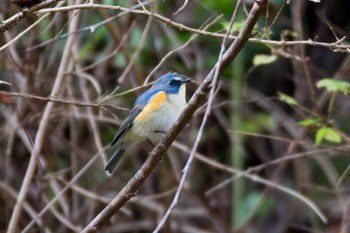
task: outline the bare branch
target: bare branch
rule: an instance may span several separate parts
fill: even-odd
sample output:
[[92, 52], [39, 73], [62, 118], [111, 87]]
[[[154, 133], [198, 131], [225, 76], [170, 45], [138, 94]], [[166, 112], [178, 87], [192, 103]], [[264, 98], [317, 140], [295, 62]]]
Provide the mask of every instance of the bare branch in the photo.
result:
[[9, 30], [9, 28], [13, 26], [22, 19], [26, 17], [27, 16], [35, 14], [38, 10], [46, 8], [51, 6], [58, 2], [57, 0], [46, 0], [48, 1], [44, 1], [39, 4], [32, 7], [28, 9], [24, 9], [20, 12], [6, 20], [0, 22], [0, 32], [4, 31]]
[[[172, 21], [172, 20], [161, 15], [147, 10], [139, 10], [110, 5], [96, 4], [88, 3], [90, 4], [78, 4], [69, 6], [50, 8], [44, 8], [50, 5], [57, 2], [56, 0], [49, 0], [19, 13], [4, 21], [0, 23], [0, 31], [4, 31], [9, 29], [12, 26], [19, 20], [26, 16], [26, 12], [33, 14], [33, 13], [40, 14], [64, 12], [80, 9], [100, 9], [118, 11], [122, 11], [128, 13], [149, 16], [153, 17], [158, 20], [174, 27], [180, 30], [211, 37], [222, 39], [225, 37], [225, 34], [213, 32], [197, 29]], [[346, 44], [342, 44], [343, 40], [338, 40], [332, 43], [322, 42], [318, 42], [310, 39], [306, 40], [291, 41], [279, 40], [281, 41], [270, 40], [258, 38], [249, 38], [248, 41], [255, 43], [263, 43], [269, 45], [278, 47], [299, 45], [303, 45], [325, 47], [331, 49], [336, 52], [350, 52], [350, 45]], [[230, 35], [228, 39], [233, 40], [237, 39], [239, 37], [237, 36]], [[49, 5], [44, 5], [45, 2]]]
[[0, 95], [7, 96], [18, 97], [26, 99], [31, 99], [48, 102], [63, 104], [76, 106], [77, 107], [88, 107], [97, 108], [109, 112], [106, 108], [106, 107], [110, 107], [116, 109], [125, 111], [129, 111], [128, 109], [120, 107], [105, 104], [97, 103], [87, 103], [74, 101], [70, 100], [60, 99], [55, 99], [51, 97], [45, 97], [24, 93], [10, 92], [0, 91]]

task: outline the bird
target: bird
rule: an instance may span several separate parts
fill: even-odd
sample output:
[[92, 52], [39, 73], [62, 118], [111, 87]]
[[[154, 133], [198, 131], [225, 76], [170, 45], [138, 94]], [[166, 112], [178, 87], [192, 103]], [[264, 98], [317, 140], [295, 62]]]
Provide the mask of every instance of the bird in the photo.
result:
[[112, 147], [116, 145], [116, 148], [106, 165], [105, 170], [111, 174], [116, 170], [118, 163], [125, 152], [127, 150], [143, 140], [148, 140], [153, 145], [152, 140], [156, 139], [159, 133], [165, 133], [175, 122], [185, 107], [186, 105], [186, 85], [191, 79], [175, 73], [168, 73], [158, 78], [151, 87], [137, 98], [133, 108], [121, 124], [115, 135], [115, 136], [111, 143]]

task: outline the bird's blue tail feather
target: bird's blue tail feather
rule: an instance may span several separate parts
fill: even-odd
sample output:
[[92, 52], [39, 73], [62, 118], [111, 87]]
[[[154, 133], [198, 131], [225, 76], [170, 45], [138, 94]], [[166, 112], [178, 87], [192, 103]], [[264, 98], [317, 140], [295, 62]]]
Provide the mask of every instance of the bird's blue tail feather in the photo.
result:
[[105, 170], [109, 172], [110, 174], [114, 172], [122, 156], [125, 151], [123, 148], [124, 142], [118, 146], [108, 162], [105, 168]]

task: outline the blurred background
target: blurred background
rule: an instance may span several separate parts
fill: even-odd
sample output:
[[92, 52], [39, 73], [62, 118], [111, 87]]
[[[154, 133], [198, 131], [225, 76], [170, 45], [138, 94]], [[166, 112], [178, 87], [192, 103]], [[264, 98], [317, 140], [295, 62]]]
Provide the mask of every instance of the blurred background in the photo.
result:
[[[19, 232], [58, 194], [57, 200], [35, 224], [29, 232], [78, 232], [91, 221], [128, 182], [145, 160], [152, 147], [148, 142], [142, 143], [126, 153], [117, 170], [111, 177], [105, 174], [104, 167], [113, 150], [109, 145], [121, 122], [128, 113], [138, 95], [149, 87], [142, 87], [146, 79], [150, 82], [167, 72], [175, 72], [194, 79], [187, 87], [188, 100], [217, 61], [222, 39], [209, 35], [198, 35], [139, 12], [147, 10], [189, 27], [222, 34], [226, 34], [237, 1], [190, 0], [182, 11], [176, 13], [185, 1], [142, 1], [94, 0], [98, 4], [119, 6], [140, 11], [131, 13], [99, 8], [51, 13], [30, 14], [0, 30], [0, 232], [6, 231], [26, 173], [39, 128], [44, 127], [41, 150], [35, 161], [35, 168], [17, 225]], [[350, 232], [349, 165], [350, 102], [348, 96], [350, 71], [349, 40], [350, 32], [349, 1], [272, 0], [263, 11], [248, 43], [220, 77], [211, 113], [178, 205], [173, 211], [162, 232], [229, 232], [262, 233]], [[102, 228], [100, 232], [152, 232], [173, 199], [204, 114], [206, 105], [199, 109], [160, 163], [135, 196]], [[4, 21], [39, 1], [0, 1], [0, 20]], [[242, 28], [253, 1], [241, 1], [231, 34], [237, 35]], [[306, 202], [282, 190], [284, 187], [295, 193], [304, 195], [309, 203], [313, 202], [329, 221], [325, 224]], [[63, 7], [86, 3], [78, 1], [60, 1], [55, 4]], [[59, 194], [79, 172], [83, 173], [63, 194]], [[262, 183], [256, 180], [253, 175], [261, 176], [272, 184]], [[246, 172], [244, 176], [235, 174], [230, 168]], [[45, 110], [51, 102], [51, 112], [43, 118]], [[83, 167], [95, 157], [89, 168]], [[285, 45], [281, 41], [296, 41]]]

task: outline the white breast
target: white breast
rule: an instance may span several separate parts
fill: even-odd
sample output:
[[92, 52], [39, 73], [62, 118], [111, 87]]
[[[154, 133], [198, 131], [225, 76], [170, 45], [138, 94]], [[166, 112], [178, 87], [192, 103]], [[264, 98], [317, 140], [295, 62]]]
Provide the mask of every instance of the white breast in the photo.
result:
[[166, 132], [175, 122], [185, 107], [186, 105], [186, 89], [185, 85], [181, 85], [178, 95], [172, 94], [168, 95], [167, 102], [160, 108], [156, 111], [152, 113], [148, 120], [141, 125], [134, 127], [135, 133], [143, 137], [150, 137], [156, 132]]
[[185, 107], [186, 105], [186, 85], [182, 85], [180, 88], [179, 92], [177, 95], [173, 94], [168, 95], [168, 101], [170, 105], [174, 107], [178, 112], [178, 116], [180, 114]]

